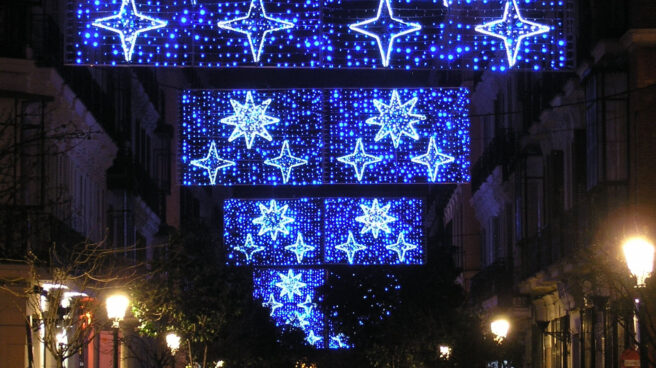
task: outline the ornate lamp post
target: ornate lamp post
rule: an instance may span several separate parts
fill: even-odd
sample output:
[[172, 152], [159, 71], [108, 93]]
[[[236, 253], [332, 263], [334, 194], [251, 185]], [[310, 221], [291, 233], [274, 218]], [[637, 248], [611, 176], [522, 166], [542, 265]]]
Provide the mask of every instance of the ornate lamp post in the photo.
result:
[[108, 319], [113, 320], [113, 367], [118, 368], [119, 366], [118, 346], [119, 328], [119, 323], [124, 317], [130, 300], [124, 295], [118, 293], [107, 298], [106, 303]]
[[[625, 241], [623, 245], [623, 250], [627, 265], [631, 273], [636, 279], [636, 287], [638, 290], [645, 287], [647, 278], [651, 275], [653, 269], [654, 255], [654, 245], [644, 238], [636, 237]], [[636, 311], [634, 318], [634, 327], [640, 355], [640, 367], [647, 368], [646, 353], [643, 348], [642, 343], [640, 323], [640, 303], [639, 292], [634, 300]]]

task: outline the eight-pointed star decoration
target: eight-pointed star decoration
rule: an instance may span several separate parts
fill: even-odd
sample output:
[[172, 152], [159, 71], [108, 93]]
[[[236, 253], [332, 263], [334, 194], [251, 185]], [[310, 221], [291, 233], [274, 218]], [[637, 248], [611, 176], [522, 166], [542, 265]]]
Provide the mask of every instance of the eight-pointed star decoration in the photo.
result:
[[400, 98], [396, 89], [394, 89], [388, 106], [379, 100], [372, 100], [380, 115], [366, 119], [366, 124], [382, 126], [374, 138], [376, 142], [389, 135], [395, 148], [397, 148], [403, 134], [417, 141], [419, 137], [412, 124], [426, 119], [426, 116], [411, 113], [418, 99], [416, 96], [402, 104]]
[[223, 159], [219, 157], [217, 151], [216, 144], [213, 140], [212, 142], [206, 158], [193, 160], [189, 163], [192, 165], [206, 170], [211, 184], [215, 186], [217, 174], [219, 170], [227, 167], [235, 165], [235, 162]]
[[292, 28], [294, 27], [294, 23], [279, 19], [273, 18], [267, 15], [264, 7], [263, 0], [251, 0], [248, 12], [245, 16], [226, 21], [222, 21], [218, 23], [218, 27], [224, 29], [241, 33], [247, 36], [248, 41], [254, 62], [259, 62], [266, 39], [270, 33]]
[[275, 300], [274, 294], [272, 293], [271, 293], [267, 302], [262, 303], [262, 307], [267, 307], [271, 309], [270, 314], [270, 316], [273, 316], [277, 308], [279, 308], [283, 306], [283, 304]]
[[280, 119], [266, 115], [266, 110], [271, 103], [271, 99], [267, 99], [258, 105], [255, 105], [251, 91], [247, 91], [246, 102], [242, 104], [233, 99], [229, 99], [234, 111], [234, 115], [223, 118], [219, 121], [223, 124], [236, 126], [228, 139], [230, 143], [243, 135], [247, 148], [251, 149], [256, 134], [270, 142], [272, 138], [264, 126], [274, 124], [280, 121]]
[[300, 289], [306, 286], [307, 284], [301, 281], [302, 274], [300, 273], [294, 275], [293, 271], [290, 269], [286, 275], [282, 273], [278, 273], [281, 281], [275, 284], [276, 287], [280, 288], [280, 298], [287, 296], [288, 300], [292, 300], [295, 295], [302, 296]]
[[504, 13], [502, 18], [497, 20], [475, 26], [475, 31], [494, 37], [499, 38], [503, 41], [505, 48], [509, 65], [511, 68], [516, 63], [518, 53], [524, 39], [544, 33], [550, 30], [549, 26], [526, 20], [521, 15], [516, 0], [508, 0], [505, 4]]
[[309, 162], [306, 160], [292, 155], [289, 148], [289, 144], [288, 140], [285, 140], [282, 146], [280, 155], [274, 158], [265, 160], [264, 164], [279, 168], [282, 174], [283, 178], [283, 183], [287, 183], [289, 179], [291, 172], [292, 168], [294, 167], [306, 165]]
[[262, 235], [270, 231], [270, 233], [272, 240], [276, 240], [278, 232], [285, 234], [289, 234], [289, 230], [287, 229], [286, 225], [294, 221], [294, 218], [285, 216], [285, 214], [288, 209], [288, 205], [285, 205], [279, 208], [277, 202], [272, 199], [269, 204], [269, 208], [259, 203], [259, 208], [261, 216], [252, 220], [253, 223], [261, 225], [258, 235]]
[[131, 61], [133, 53], [139, 34], [152, 30], [164, 27], [168, 24], [168, 21], [147, 16], [139, 12], [136, 7], [135, 0], [122, 0], [121, 6], [118, 13], [114, 15], [97, 19], [92, 22], [93, 26], [101, 28], [117, 33], [120, 37], [125, 59], [128, 63]]
[[382, 207], [379, 207], [378, 200], [374, 199], [370, 207], [363, 204], [359, 204], [364, 214], [364, 215], [356, 217], [356, 221], [364, 224], [364, 225], [360, 232], [362, 234], [371, 231], [374, 237], [377, 238], [381, 230], [387, 233], [392, 232], [386, 224], [397, 220], [395, 217], [390, 216], [387, 214], [390, 208], [391, 204], [388, 204]]
[[247, 234], [246, 240], [244, 246], [238, 246], [234, 248], [235, 250], [243, 253], [246, 257], [246, 261], [248, 262], [252, 259], [254, 254], [261, 251], [266, 248], [262, 246], [255, 245], [253, 240], [251, 234]]
[[353, 264], [354, 259], [356, 252], [366, 249], [367, 247], [361, 244], [358, 244], [354, 239], [354, 237], [351, 231], [349, 231], [348, 236], [346, 243], [343, 243], [336, 246], [336, 249], [340, 250], [346, 253], [348, 260], [348, 264]]
[[[420, 30], [422, 27], [418, 24], [403, 21], [394, 17], [392, 7], [391, 9], [390, 0], [380, 0], [377, 11], [377, 15], [373, 18], [349, 25], [349, 28], [354, 31], [372, 37], [376, 40], [380, 53], [383, 66], [387, 67], [389, 64], [391, 52], [393, 48], [394, 41], [401, 36]], [[385, 10], [382, 9], [385, 4]]]
[[303, 262], [302, 261], [306, 252], [314, 250], [316, 247], [305, 244], [301, 233], [299, 232], [297, 235], [296, 241], [294, 244], [286, 246], [284, 249], [293, 252], [295, 255], [299, 264]]
[[362, 180], [366, 166], [383, 160], [379, 157], [374, 155], [367, 154], [364, 150], [362, 140], [362, 138], [358, 138], [356, 142], [356, 146], [354, 152], [351, 154], [339, 157], [336, 159], [340, 162], [352, 165], [355, 170], [356, 176], [359, 182]]
[[400, 263], [406, 262], [405, 261], [406, 252], [418, 248], [418, 245], [411, 244], [406, 242], [404, 236], [405, 236], [402, 231], [398, 236], [396, 243], [390, 244], [386, 246], [386, 249], [396, 252], [398, 257]]
[[431, 136], [429, 143], [428, 149], [426, 154], [414, 157], [410, 160], [413, 162], [425, 165], [427, 168], [430, 179], [434, 182], [436, 179], [439, 166], [452, 162], [456, 159], [452, 156], [451, 156], [438, 152], [435, 142], [435, 138]]

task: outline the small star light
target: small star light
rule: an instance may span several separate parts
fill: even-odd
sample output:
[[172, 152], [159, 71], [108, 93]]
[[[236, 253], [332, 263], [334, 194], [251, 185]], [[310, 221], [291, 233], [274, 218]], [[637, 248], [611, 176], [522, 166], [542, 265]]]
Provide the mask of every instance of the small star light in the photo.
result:
[[236, 250], [243, 253], [246, 257], [247, 262], [251, 260], [254, 254], [261, 251], [265, 249], [266, 248], [262, 246], [258, 246], [254, 244], [251, 234], [247, 234], [246, 243], [242, 246], [238, 246], [234, 248]]
[[397, 90], [393, 90], [389, 106], [378, 100], [372, 100], [380, 115], [366, 120], [366, 123], [372, 125], [380, 125], [381, 127], [375, 137], [376, 142], [382, 140], [385, 136], [389, 135], [396, 149], [399, 144], [402, 135], [405, 135], [415, 140], [420, 139], [412, 124], [427, 118], [423, 115], [411, 114], [418, 99], [419, 98], [415, 97], [401, 104]]
[[344, 335], [340, 333], [340, 334], [330, 337], [331, 341], [335, 343], [337, 348], [345, 348], [349, 346], [342, 340], [346, 337]]
[[323, 338], [320, 337], [315, 335], [314, 331], [312, 330], [311, 329], [308, 335], [307, 334], [306, 341], [311, 345], [316, 345], [317, 342]]
[[124, 52], [125, 61], [131, 61], [135, 45], [139, 34], [152, 30], [165, 27], [168, 23], [167, 21], [147, 16], [140, 13], [136, 7], [135, 0], [122, 0], [121, 7], [117, 15], [96, 19], [91, 25], [117, 33], [120, 37], [122, 47]]
[[438, 169], [440, 165], [443, 165], [454, 161], [456, 159], [454, 157], [438, 152], [436, 146], [434, 137], [431, 136], [427, 152], [426, 154], [414, 157], [410, 161], [421, 164], [426, 165], [428, 172], [431, 181], [435, 181], [437, 176]]
[[294, 314], [295, 325], [301, 328], [301, 329], [305, 329], [310, 323], [307, 319], [307, 315], [300, 313], [297, 311], [295, 311]]
[[312, 310], [316, 305], [316, 304], [312, 302], [310, 295], [307, 295], [305, 301], [297, 304], [298, 307], [303, 308], [304, 312], [306, 315], [310, 315]]
[[351, 231], [349, 231], [347, 241], [348, 242], [337, 245], [336, 248], [337, 249], [345, 252], [347, 256], [349, 264], [353, 264], [354, 259], [356, 252], [366, 249], [367, 247], [363, 245], [359, 244], [355, 242], [354, 237]]
[[387, 215], [391, 205], [389, 203], [383, 207], [379, 207], [378, 200], [374, 199], [370, 208], [363, 204], [359, 204], [364, 213], [363, 216], [356, 217], [356, 221], [365, 224], [360, 232], [362, 234], [371, 231], [374, 237], [377, 238], [380, 230], [390, 234], [391, 231], [387, 225], [390, 222], [396, 221], [397, 218]]
[[364, 150], [362, 142], [362, 138], [358, 138], [356, 144], [355, 151], [351, 154], [339, 157], [336, 159], [340, 162], [352, 165], [355, 170], [358, 181], [361, 181], [364, 173], [364, 171], [367, 165], [373, 164], [382, 160], [380, 157], [368, 154]]
[[252, 223], [262, 225], [257, 235], [262, 235], [270, 231], [272, 240], [276, 240], [278, 232], [285, 234], [289, 234], [289, 230], [287, 229], [286, 225], [294, 221], [294, 218], [284, 216], [288, 208], [288, 204], [278, 208], [276, 200], [270, 200], [269, 208], [259, 203], [259, 208], [262, 215], [252, 220]]
[[218, 27], [224, 29], [246, 34], [254, 62], [259, 62], [265, 41], [268, 35], [273, 32], [293, 28], [295, 23], [274, 18], [267, 16], [266, 11], [264, 7], [263, 0], [251, 0], [248, 12], [245, 16], [227, 21], [222, 21], [218, 23]]
[[305, 244], [303, 240], [302, 234], [299, 232], [297, 235], [296, 242], [291, 245], [285, 246], [285, 250], [291, 251], [296, 255], [297, 261], [299, 264], [303, 262], [302, 261], [306, 252], [310, 251], [315, 249], [315, 247], [311, 246]]
[[[350, 29], [368, 36], [372, 37], [376, 40], [380, 53], [383, 66], [385, 67], [389, 66], [390, 56], [395, 39], [407, 34], [418, 31], [422, 28], [420, 24], [405, 22], [394, 17], [392, 9], [390, 4], [390, 0], [380, 0], [378, 7], [377, 14], [375, 17], [367, 20], [349, 25]], [[385, 6], [385, 11], [383, 11], [383, 3]]]
[[221, 123], [236, 126], [228, 139], [230, 143], [243, 135], [247, 148], [251, 149], [255, 136], [257, 135], [269, 141], [273, 140], [264, 126], [274, 124], [280, 121], [280, 119], [270, 116], [265, 115], [267, 109], [271, 102], [270, 98], [257, 105], [254, 104], [252, 93], [248, 90], [245, 103], [243, 105], [234, 99], [229, 99], [234, 111], [234, 115], [229, 116], [220, 120]]
[[504, 13], [502, 18], [497, 20], [475, 26], [476, 31], [490, 36], [502, 39], [506, 50], [508, 62], [511, 68], [516, 62], [519, 50], [524, 39], [548, 32], [550, 28], [549, 26], [526, 20], [521, 15], [516, 0], [508, 0], [505, 4]]
[[217, 176], [219, 169], [220, 169], [235, 165], [235, 162], [223, 159], [219, 157], [216, 147], [216, 143], [213, 141], [210, 146], [207, 156], [203, 159], [192, 160], [190, 164], [207, 170], [207, 173], [210, 179], [210, 184], [215, 185]]
[[271, 309], [270, 316], [273, 316], [276, 310], [277, 309], [283, 306], [283, 304], [275, 300], [274, 294], [272, 293], [271, 293], [267, 302], [262, 303], [262, 307], [267, 307]]
[[398, 236], [396, 243], [391, 244], [386, 246], [386, 249], [396, 252], [398, 256], [400, 264], [401, 263], [405, 262], [405, 256], [408, 251], [418, 248], [418, 246], [413, 244], [407, 243], [404, 238], [404, 234], [402, 231]]
[[291, 300], [295, 295], [302, 296], [300, 289], [306, 286], [308, 284], [301, 282], [302, 273], [295, 275], [290, 268], [287, 275], [282, 273], [278, 273], [281, 281], [275, 284], [275, 286], [281, 288], [280, 295], [281, 298], [287, 296], [288, 300]]
[[282, 146], [280, 155], [274, 158], [265, 160], [264, 164], [279, 168], [281, 171], [283, 178], [283, 183], [287, 183], [289, 179], [291, 172], [292, 168], [294, 167], [306, 165], [308, 161], [291, 155], [288, 142], [289, 141], [285, 140]]

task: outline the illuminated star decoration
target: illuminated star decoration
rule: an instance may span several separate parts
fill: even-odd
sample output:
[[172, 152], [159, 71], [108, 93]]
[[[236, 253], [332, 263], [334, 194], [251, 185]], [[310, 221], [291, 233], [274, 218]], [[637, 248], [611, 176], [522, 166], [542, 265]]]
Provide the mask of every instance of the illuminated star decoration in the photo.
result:
[[389, 106], [378, 100], [372, 100], [380, 115], [366, 119], [366, 124], [382, 126], [374, 138], [376, 143], [389, 134], [395, 148], [397, 148], [403, 134], [415, 140], [420, 139], [412, 124], [427, 118], [423, 115], [413, 114], [412, 111], [418, 99], [419, 98], [415, 97], [401, 104], [397, 90], [393, 90]]
[[392, 244], [386, 246], [386, 249], [396, 252], [398, 256], [399, 262], [401, 263], [405, 262], [405, 258], [406, 252], [417, 248], [418, 246], [413, 244], [407, 243], [404, 238], [404, 234], [402, 231], [398, 236], [396, 243]]
[[370, 208], [361, 203], [360, 206], [363, 211], [364, 215], [356, 217], [356, 221], [365, 224], [360, 232], [362, 234], [371, 231], [374, 237], [377, 238], [381, 230], [387, 233], [392, 232], [386, 224], [390, 222], [396, 221], [397, 218], [387, 215], [391, 205], [389, 203], [383, 207], [379, 207], [378, 200], [374, 199]]
[[330, 337], [331, 341], [335, 342], [337, 348], [345, 348], [349, 346], [344, 342], [341, 340], [346, 337], [344, 335], [340, 333], [340, 334]]
[[271, 309], [270, 316], [274, 316], [275, 310], [283, 306], [283, 304], [275, 300], [274, 294], [272, 293], [271, 293], [267, 302], [262, 303], [262, 307], [267, 307]]
[[294, 312], [294, 318], [293, 316], [292, 322], [296, 322], [295, 323], [291, 323], [302, 329], [304, 329], [311, 323], [305, 319], [307, 318], [307, 315], [306, 315], [297, 311]]
[[[390, 56], [395, 39], [404, 35], [421, 30], [421, 24], [405, 22], [394, 17], [392, 9], [390, 4], [390, 0], [380, 0], [376, 17], [367, 20], [349, 25], [350, 29], [368, 36], [372, 37], [376, 40], [380, 53], [383, 66], [387, 67], [389, 64]], [[385, 11], [383, 11], [383, 4], [385, 4]]]
[[250, 261], [255, 253], [259, 252], [265, 249], [266, 248], [262, 246], [258, 246], [254, 244], [251, 234], [247, 234], [246, 243], [242, 246], [238, 246], [234, 248], [236, 250], [243, 253], [246, 257], [246, 262]]
[[216, 143], [213, 141], [210, 146], [210, 148], [206, 157], [202, 159], [197, 159], [190, 162], [191, 165], [207, 170], [207, 173], [210, 179], [210, 182], [213, 186], [216, 182], [216, 178], [219, 170], [220, 169], [235, 165], [235, 162], [223, 159], [219, 157], [216, 147]]
[[445, 7], [449, 7], [449, 3], [448, 0], [443, 0], [443, 6]]
[[265, 160], [264, 164], [279, 168], [281, 171], [283, 178], [283, 183], [287, 183], [289, 179], [291, 172], [292, 168], [299, 166], [306, 165], [308, 161], [291, 155], [288, 142], [289, 141], [285, 140], [282, 146], [280, 155], [274, 158]]
[[349, 265], [353, 263], [356, 252], [366, 249], [367, 247], [361, 244], [356, 243], [353, 235], [351, 231], [349, 231], [348, 236], [347, 242], [337, 245], [336, 248], [337, 249], [345, 252], [347, 256]]
[[452, 162], [456, 159], [451, 156], [438, 152], [436, 146], [434, 137], [431, 136], [428, 149], [426, 154], [414, 157], [410, 161], [421, 164], [426, 165], [428, 172], [431, 181], [435, 181], [437, 174], [439, 166]]
[[157, 19], [141, 14], [136, 7], [135, 0], [122, 0], [121, 7], [118, 14], [98, 19], [92, 22], [92, 25], [101, 28], [117, 33], [120, 37], [121, 43], [126, 61], [131, 61], [135, 45], [139, 34], [152, 30], [164, 27], [169, 23], [165, 20]]
[[275, 284], [275, 286], [281, 288], [280, 295], [281, 298], [287, 296], [288, 300], [291, 300], [295, 295], [302, 296], [300, 289], [306, 286], [308, 284], [301, 282], [302, 273], [295, 275], [290, 268], [287, 275], [280, 273], [277, 274], [280, 276], [281, 281]]
[[362, 140], [361, 138], [358, 138], [356, 144], [355, 151], [351, 154], [339, 157], [336, 159], [340, 162], [352, 165], [355, 170], [358, 181], [361, 181], [364, 173], [364, 171], [367, 165], [373, 164], [382, 160], [380, 157], [373, 155], [367, 154], [364, 150]]
[[262, 216], [253, 219], [252, 223], [262, 225], [257, 235], [262, 235], [270, 231], [270, 233], [272, 240], [276, 240], [278, 232], [285, 234], [290, 233], [286, 226], [286, 225], [294, 221], [294, 218], [284, 216], [288, 208], [288, 204], [278, 208], [276, 200], [271, 200], [268, 208], [262, 204], [259, 204], [259, 208]]
[[512, 67], [516, 62], [518, 52], [524, 39], [544, 33], [550, 30], [549, 26], [529, 21], [523, 18], [520, 13], [516, 0], [508, 0], [505, 4], [504, 14], [502, 18], [497, 20], [475, 26], [476, 31], [490, 36], [502, 39], [506, 50], [509, 66]]
[[303, 308], [304, 312], [306, 315], [310, 315], [311, 312], [313, 308], [313, 307], [317, 306], [313, 303], [311, 298], [310, 295], [307, 295], [305, 301], [297, 304], [298, 307]]
[[291, 251], [296, 255], [297, 261], [299, 264], [303, 262], [302, 261], [306, 252], [310, 251], [315, 249], [315, 247], [305, 244], [303, 240], [302, 234], [300, 232], [297, 234], [296, 243], [287, 246], [283, 249]]
[[321, 341], [321, 337], [315, 335], [314, 331], [312, 330], [311, 329], [306, 339], [310, 345], [315, 345], [320, 339]]
[[220, 120], [221, 123], [236, 126], [227, 141], [231, 142], [243, 135], [247, 148], [251, 149], [255, 136], [257, 135], [269, 141], [273, 140], [264, 126], [274, 124], [280, 121], [280, 119], [270, 116], [265, 115], [266, 110], [271, 103], [271, 99], [267, 99], [258, 105], [255, 105], [250, 91], [248, 91], [244, 105], [233, 99], [229, 100], [232, 106], [235, 114], [227, 117]]
[[264, 6], [263, 0], [251, 0], [248, 12], [245, 16], [227, 21], [222, 21], [218, 23], [218, 27], [224, 29], [238, 32], [246, 35], [250, 47], [254, 62], [259, 62], [265, 41], [269, 33], [295, 27], [293, 23], [279, 19], [274, 18], [267, 16]]

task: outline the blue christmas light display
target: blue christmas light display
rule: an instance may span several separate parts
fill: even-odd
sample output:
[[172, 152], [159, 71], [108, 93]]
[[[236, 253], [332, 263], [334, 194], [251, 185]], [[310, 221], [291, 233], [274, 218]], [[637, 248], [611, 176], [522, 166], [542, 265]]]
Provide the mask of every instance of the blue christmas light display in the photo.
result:
[[184, 91], [181, 98], [182, 119], [181, 124], [182, 137], [181, 146], [184, 185], [240, 185], [277, 184], [296, 185], [356, 183], [370, 184], [389, 183], [459, 183], [469, 181], [469, 143], [468, 92], [465, 88], [423, 89], [360, 89], [249, 91]]
[[407, 265], [423, 263], [423, 232], [422, 221], [423, 203], [421, 199], [405, 198], [301, 198], [299, 199], [253, 200], [231, 199], [224, 202], [224, 243], [228, 251], [227, 258], [229, 264], [263, 266], [309, 266], [339, 264], [366, 265]]
[[269, 66], [288, 68], [364, 68], [506, 70], [512, 69], [535, 70], [561, 70], [571, 68], [575, 59], [572, 29], [574, 23], [573, 0], [446, 0], [438, 1], [371, 0], [364, 3], [352, 0], [269, 0], [209, 1], [181, 0], [175, 1], [153, 0], [70, 0], [66, 59], [69, 64], [86, 65], [110, 65], [133, 64], [160, 66], [228, 67]]

